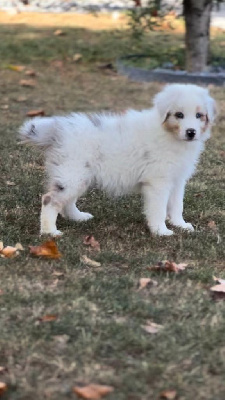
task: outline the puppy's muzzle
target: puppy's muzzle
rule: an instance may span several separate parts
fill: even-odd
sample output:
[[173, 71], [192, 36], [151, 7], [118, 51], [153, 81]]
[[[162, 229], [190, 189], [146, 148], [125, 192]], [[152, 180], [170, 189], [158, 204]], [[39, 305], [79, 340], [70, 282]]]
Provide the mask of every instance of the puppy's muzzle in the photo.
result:
[[186, 137], [188, 141], [189, 141], [193, 140], [196, 134], [196, 130], [194, 129], [187, 129], [186, 132]]

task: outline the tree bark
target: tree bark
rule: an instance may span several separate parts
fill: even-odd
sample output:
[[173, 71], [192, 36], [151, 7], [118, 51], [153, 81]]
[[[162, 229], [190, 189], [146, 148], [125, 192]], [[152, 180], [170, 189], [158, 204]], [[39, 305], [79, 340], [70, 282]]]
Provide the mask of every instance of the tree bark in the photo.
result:
[[202, 71], [206, 70], [208, 58], [209, 50], [210, 26], [210, 20], [212, 5], [213, 0], [183, 0], [183, 6], [185, 22], [186, 30], [185, 36], [186, 52], [186, 69], [190, 72]]

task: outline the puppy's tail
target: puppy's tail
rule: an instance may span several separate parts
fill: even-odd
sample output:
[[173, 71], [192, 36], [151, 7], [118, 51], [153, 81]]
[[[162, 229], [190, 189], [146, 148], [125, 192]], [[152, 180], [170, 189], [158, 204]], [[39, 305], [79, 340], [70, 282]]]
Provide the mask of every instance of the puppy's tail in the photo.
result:
[[56, 140], [56, 122], [54, 118], [50, 117], [37, 117], [27, 121], [19, 128], [19, 135], [22, 143], [29, 143], [45, 148], [51, 146]]

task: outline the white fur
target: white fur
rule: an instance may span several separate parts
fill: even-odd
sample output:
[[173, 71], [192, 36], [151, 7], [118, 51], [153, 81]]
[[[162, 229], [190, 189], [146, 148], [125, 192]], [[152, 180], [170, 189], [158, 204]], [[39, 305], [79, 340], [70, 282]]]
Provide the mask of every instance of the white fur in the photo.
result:
[[[35, 118], [24, 123], [20, 130], [20, 135], [24, 141], [32, 142], [43, 147], [46, 159], [46, 167], [49, 178], [49, 192], [43, 196], [41, 218], [41, 232], [55, 235], [60, 233], [55, 226], [58, 213], [73, 220], [86, 220], [92, 217], [90, 214], [81, 212], [76, 208], [76, 202], [92, 184], [105, 190], [110, 194], [118, 196], [139, 190], [142, 194], [144, 199], [144, 210], [151, 233], [162, 235], [170, 235], [174, 232], [168, 229], [165, 223], [167, 217], [171, 223], [182, 228], [193, 230], [192, 224], [185, 222], [182, 215], [185, 184], [194, 171], [205, 142], [210, 136], [210, 128], [214, 118], [214, 101], [209, 95], [207, 90], [194, 85], [185, 85], [173, 84], [165, 87], [163, 91], [156, 95], [153, 108], [141, 111], [129, 110], [122, 114], [90, 114], [74, 113], [67, 116], [61, 116], [41, 118]], [[187, 142], [187, 129], [195, 129], [196, 134], [193, 140]], [[201, 110], [208, 124], [196, 117], [196, 110]], [[173, 115], [177, 112], [184, 113], [184, 119], [179, 119]], [[175, 133], [170, 130], [176, 129]], [[170, 128], [168, 132], [168, 122]]]

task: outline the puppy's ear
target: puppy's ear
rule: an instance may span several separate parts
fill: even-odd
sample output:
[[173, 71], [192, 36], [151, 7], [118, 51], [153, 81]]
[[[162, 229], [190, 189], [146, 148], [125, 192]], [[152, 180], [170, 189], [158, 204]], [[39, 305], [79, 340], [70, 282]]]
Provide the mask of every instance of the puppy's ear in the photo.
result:
[[164, 90], [156, 95], [154, 99], [154, 105], [157, 109], [159, 113], [161, 121], [161, 123], [164, 123], [168, 118], [170, 114], [171, 101], [170, 100], [168, 95], [167, 94], [167, 93], [166, 87]]
[[214, 124], [213, 123], [217, 116], [218, 112], [216, 103], [214, 99], [208, 94], [207, 94], [206, 98], [206, 102], [207, 116], [206, 114], [207, 119], [210, 124]]

